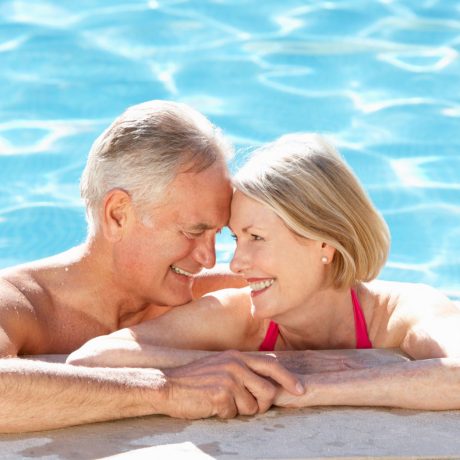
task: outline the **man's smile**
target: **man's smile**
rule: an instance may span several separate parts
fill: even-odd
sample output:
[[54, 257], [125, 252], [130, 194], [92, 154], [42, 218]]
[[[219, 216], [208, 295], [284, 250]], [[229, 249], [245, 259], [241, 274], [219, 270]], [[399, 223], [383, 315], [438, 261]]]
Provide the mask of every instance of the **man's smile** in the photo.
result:
[[192, 277], [196, 274], [187, 271], [172, 264], [170, 267], [171, 268], [173, 272], [177, 273], [177, 274], [189, 277]]

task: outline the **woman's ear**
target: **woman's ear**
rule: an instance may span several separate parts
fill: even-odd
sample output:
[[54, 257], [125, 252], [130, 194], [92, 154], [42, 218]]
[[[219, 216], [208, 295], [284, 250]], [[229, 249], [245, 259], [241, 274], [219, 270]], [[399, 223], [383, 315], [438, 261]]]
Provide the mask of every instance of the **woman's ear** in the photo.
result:
[[121, 189], [113, 189], [105, 196], [102, 209], [102, 227], [105, 238], [112, 242], [116, 242], [120, 240], [126, 227], [127, 223], [132, 211], [132, 201], [129, 193]]
[[321, 245], [321, 261], [324, 265], [329, 264], [333, 261], [336, 250], [334, 247], [326, 243], [327, 242], [322, 242]]

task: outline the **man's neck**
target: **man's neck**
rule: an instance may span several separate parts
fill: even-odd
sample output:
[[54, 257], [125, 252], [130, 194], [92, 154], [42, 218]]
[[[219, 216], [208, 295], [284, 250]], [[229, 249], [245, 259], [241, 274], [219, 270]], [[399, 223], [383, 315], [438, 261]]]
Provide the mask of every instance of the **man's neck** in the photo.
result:
[[124, 288], [124, 275], [118, 271], [114, 262], [111, 249], [105, 242], [97, 239], [92, 239], [86, 243], [81, 256], [77, 263], [78, 271], [81, 280], [85, 282], [86, 286], [92, 286], [93, 296], [96, 301], [93, 306], [93, 311], [103, 323], [109, 325], [112, 330], [130, 326], [146, 320], [159, 316], [170, 309], [170, 307], [155, 305]]

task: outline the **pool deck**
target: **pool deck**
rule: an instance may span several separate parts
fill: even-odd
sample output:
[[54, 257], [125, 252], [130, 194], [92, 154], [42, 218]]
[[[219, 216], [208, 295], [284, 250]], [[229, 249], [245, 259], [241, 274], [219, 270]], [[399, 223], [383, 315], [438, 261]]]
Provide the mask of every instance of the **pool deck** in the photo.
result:
[[19, 435], [0, 435], [0, 459], [35, 458], [50, 459], [137, 458], [172, 459], [179, 458], [204, 459], [261, 459], [354, 459], [377, 458], [414, 459], [441, 458], [460, 459], [460, 437], [457, 430], [460, 425], [460, 411], [433, 413], [415, 411], [359, 408], [322, 408], [296, 410], [276, 409], [255, 417], [240, 417], [226, 421], [211, 419], [190, 422], [161, 416], [153, 416], [80, 426], [52, 431]]
[[46, 459], [145, 458], [166, 459], [179, 458], [202, 459], [259, 459], [364, 459], [368, 458], [401, 459], [428, 459], [439, 458], [460, 459], [460, 411], [431, 412], [395, 409], [372, 408], [328, 407], [322, 408], [288, 409], [273, 409], [265, 414], [249, 417], [241, 416], [231, 420], [212, 419], [193, 421], [174, 419], [164, 416], [151, 416], [77, 426], [58, 430], [14, 435], [0, 435], [0, 459], [35, 458]]

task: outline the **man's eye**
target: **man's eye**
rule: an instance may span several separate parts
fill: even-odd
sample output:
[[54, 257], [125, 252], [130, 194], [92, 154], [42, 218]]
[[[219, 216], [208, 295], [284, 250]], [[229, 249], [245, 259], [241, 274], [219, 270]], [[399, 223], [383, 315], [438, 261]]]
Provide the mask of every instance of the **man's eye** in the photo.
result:
[[263, 238], [258, 235], [254, 234], [250, 234], [250, 235], [252, 239], [252, 240], [257, 241], [263, 240]]
[[188, 239], [192, 239], [200, 237], [204, 233], [203, 231], [197, 232], [190, 232], [184, 231], [183, 233]]

